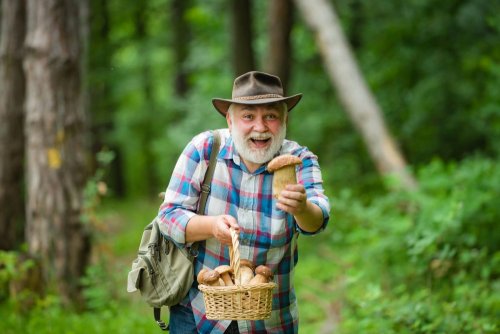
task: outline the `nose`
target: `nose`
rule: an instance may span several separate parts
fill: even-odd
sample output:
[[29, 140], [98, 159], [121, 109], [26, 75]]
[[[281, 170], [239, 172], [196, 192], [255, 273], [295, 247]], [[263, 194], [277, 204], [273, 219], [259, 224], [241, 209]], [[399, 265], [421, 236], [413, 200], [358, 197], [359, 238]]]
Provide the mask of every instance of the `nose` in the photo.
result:
[[267, 127], [265, 123], [265, 121], [262, 116], [260, 116], [255, 118], [254, 127], [254, 131], [261, 132], [265, 132], [267, 131]]

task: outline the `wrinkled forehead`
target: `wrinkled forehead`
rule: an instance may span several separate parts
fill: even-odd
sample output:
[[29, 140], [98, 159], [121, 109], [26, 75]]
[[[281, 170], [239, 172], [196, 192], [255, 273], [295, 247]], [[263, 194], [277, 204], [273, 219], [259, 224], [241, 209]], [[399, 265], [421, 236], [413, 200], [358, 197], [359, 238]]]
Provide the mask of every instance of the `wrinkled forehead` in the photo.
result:
[[279, 101], [278, 102], [274, 102], [259, 104], [242, 104], [234, 103], [230, 106], [229, 110], [244, 110], [242, 109], [249, 110], [258, 109], [262, 108], [266, 110], [273, 110], [281, 112], [285, 112], [286, 108], [286, 103]]

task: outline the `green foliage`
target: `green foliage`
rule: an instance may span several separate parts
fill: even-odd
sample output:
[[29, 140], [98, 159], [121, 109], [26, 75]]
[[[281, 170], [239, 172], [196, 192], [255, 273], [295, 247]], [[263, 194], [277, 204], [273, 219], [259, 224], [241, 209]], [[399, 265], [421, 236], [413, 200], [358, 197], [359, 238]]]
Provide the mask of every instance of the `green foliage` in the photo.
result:
[[6, 300], [9, 295], [9, 283], [16, 275], [16, 265], [18, 254], [15, 252], [4, 251], [0, 251], [0, 301]]
[[[383, 182], [376, 173], [362, 139], [339, 104], [320, 57], [314, 38], [297, 15], [292, 32], [292, 72], [288, 93], [305, 93], [299, 107], [290, 114], [289, 137], [312, 149], [320, 158], [325, 185], [333, 204], [331, 225], [322, 235], [299, 238], [300, 257], [296, 277], [302, 333], [495, 333], [500, 330], [499, 317], [500, 238], [496, 227], [500, 214], [497, 202], [500, 197], [500, 94], [500, 23], [498, 2], [486, 0], [455, 0], [439, 2], [429, 0], [395, 1], [345, 0], [334, 3], [360, 65], [383, 110], [387, 123], [414, 169], [418, 171], [419, 189], [411, 193], [381, 193]], [[125, 294], [125, 274], [134, 256], [143, 226], [156, 214], [158, 202], [107, 201], [105, 208], [99, 208], [103, 179], [116, 188], [124, 181], [126, 196], [154, 195], [165, 188], [178, 155], [191, 136], [201, 131], [227, 126], [224, 119], [211, 107], [211, 97], [230, 97], [232, 83], [230, 19], [225, 1], [190, 1], [185, 18], [190, 23], [189, 56], [185, 63], [190, 89], [184, 99], [174, 96], [173, 79], [176, 68], [172, 47], [173, 33], [169, 25], [169, 0], [154, 0], [123, 5], [122, 0], [92, 1], [88, 85], [95, 153], [109, 147], [104, 155], [106, 174], [97, 160], [97, 173], [87, 186], [85, 221], [94, 223], [94, 259], [82, 281], [87, 310], [79, 313], [63, 308], [56, 296], [40, 297], [29, 314], [16, 313], [16, 302], [9, 297], [8, 282], [16, 274], [14, 253], [0, 253], [0, 316], [4, 333], [142, 333], [157, 330], [148, 307], [135, 295]], [[253, 4], [257, 59], [266, 58], [266, 2]]]
[[[437, 156], [449, 162], [477, 152], [494, 156], [500, 154], [500, 101], [497, 92], [500, 85], [500, 62], [498, 2], [486, 0], [455, 0], [436, 3], [429, 0], [403, 2], [394, 0], [383, 1], [347, 0], [334, 3], [362, 70], [382, 109], [388, 125], [412, 166], [425, 165]], [[188, 46], [188, 58], [182, 66], [188, 74], [189, 92], [183, 99], [174, 94], [174, 77], [178, 67], [173, 50], [174, 30], [169, 28], [169, 0], [138, 2], [124, 7], [121, 1], [111, 0], [105, 5], [99, 1], [92, 1], [88, 87], [91, 98], [91, 110], [97, 150], [105, 145], [118, 154], [113, 166], [111, 187], [124, 182], [124, 194], [132, 196], [157, 193], [165, 187], [179, 153], [193, 135], [204, 130], [226, 126], [225, 120], [216, 113], [211, 104], [211, 97], [230, 97], [232, 83], [230, 18], [225, 1], [188, 1], [185, 16], [190, 31], [185, 42]], [[290, 55], [292, 63], [289, 93], [304, 92], [300, 106], [291, 113], [289, 137], [309, 147], [320, 157], [327, 182], [333, 183], [336, 189], [358, 185], [362, 192], [380, 187], [381, 183], [361, 138], [340, 105], [322, 63], [314, 37], [296, 12], [291, 38], [293, 49]], [[258, 70], [267, 53], [267, 2], [253, 3], [254, 46]]]
[[[496, 333], [500, 328], [498, 313], [500, 306], [500, 236], [496, 230], [500, 215], [497, 203], [500, 196], [500, 160], [475, 157], [454, 164], [437, 160], [418, 170], [419, 189], [413, 192], [386, 193], [362, 197], [347, 189], [336, 193], [328, 188], [333, 208], [330, 224], [323, 233], [312, 237], [302, 236], [298, 240], [300, 254], [295, 276], [300, 316], [300, 333], [448, 333]], [[127, 271], [135, 255], [142, 229], [155, 213], [159, 205], [156, 201], [120, 202], [107, 200], [98, 212], [97, 219], [101, 222], [100, 237], [96, 239], [93, 263], [82, 280], [87, 308], [83, 313], [63, 308], [56, 296], [50, 295], [38, 299], [33, 310], [26, 314], [15, 312], [14, 300], [4, 300], [0, 305], [3, 333], [110, 333], [145, 333], [157, 330], [150, 309], [137, 294], [126, 294], [125, 289]], [[0, 273], [0, 281], [14, 273], [12, 253], [0, 253], [4, 266]]]
[[497, 42], [500, 35], [500, 27], [497, 13], [500, 7], [498, 2], [485, 0], [473, 1], [456, 0], [440, 2], [428, 1], [390, 1], [378, 2], [361, 0], [346, 2], [354, 5], [341, 7], [351, 39], [356, 40], [356, 50], [363, 69], [383, 108], [388, 122], [409, 158], [415, 164], [429, 161], [436, 156], [446, 159], [457, 159], [478, 150], [492, 154], [498, 154], [499, 100], [498, 94], [492, 94], [500, 85], [498, 70], [500, 47]]
[[[335, 310], [340, 309], [340, 333], [496, 333], [500, 328], [498, 313], [500, 306], [500, 235], [495, 232], [500, 213], [497, 202], [500, 197], [500, 162], [481, 158], [471, 158], [460, 163], [446, 164], [437, 160], [419, 171], [420, 189], [411, 193], [395, 193], [378, 196], [367, 205], [346, 190], [333, 199], [333, 220], [328, 232], [318, 240], [310, 241], [305, 238], [300, 241], [305, 244], [299, 265], [299, 300], [312, 299], [322, 307], [314, 306], [303, 314], [311, 318], [314, 323], [321, 313], [323, 322], [335, 315]], [[329, 262], [332, 270], [324, 270], [324, 262]], [[312, 260], [313, 254], [319, 254], [321, 259]], [[312, 255], [305, 254], [314, 250]]]

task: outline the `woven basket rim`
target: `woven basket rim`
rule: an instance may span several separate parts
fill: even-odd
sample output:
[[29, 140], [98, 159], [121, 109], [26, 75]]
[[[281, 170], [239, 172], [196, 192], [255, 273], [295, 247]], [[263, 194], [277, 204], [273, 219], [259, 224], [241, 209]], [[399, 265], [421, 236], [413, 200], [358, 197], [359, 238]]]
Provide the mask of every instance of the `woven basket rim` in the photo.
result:
[[206, 315], [208, 319], [242, 319], [253, 320], [266, 319], [270, 317], [272, 309], [272, 290], [277, 287], [276, 283], [272, 281], [267, 283], [247, 284], [241, 285], [240, 257], [238, 235], [233, 229], [231, 229], [232, 245], [229, 252], [230, 256], [230, 265], [233, 269], [237, 284], [230, 286], [211, 286], [203, 284], [198, 284], [198, 289], [202, 292], [206, 310]]
[[268, 283], [261, 283], [249, 285], [245, 285], [223, 286], [210, 286], [202, 284], [198, 285], [199, 290], [203, 292], [218, 293], [222, 294], [225, 293], [243, 292], [257, 290], [261, 290], [274, 289], [278, 285], [272, 281]]

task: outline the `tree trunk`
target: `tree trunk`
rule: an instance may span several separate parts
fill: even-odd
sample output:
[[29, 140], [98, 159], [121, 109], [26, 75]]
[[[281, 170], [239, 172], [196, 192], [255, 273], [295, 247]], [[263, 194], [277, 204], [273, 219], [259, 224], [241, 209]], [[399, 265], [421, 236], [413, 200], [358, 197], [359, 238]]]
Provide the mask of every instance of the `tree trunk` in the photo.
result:
[[330, 78], [338, 93], [341, 102], [353, 122], [361, 133], [370, 154], [378, 170], [382, 175], [394, 177], [400, 187], [411, 189], [416, 186], [416, 181], [408, 170], [406, 162], [385, 125], [381, 110], [372, 94], [367, 86], [343, 33], [339, 20], [333, 7], [328, 0], [294, 0], [305, 21], [315, 34], [318, 45]]
[[268, 19], [268, 28], [269, 40], [267, 56], [266, 56], [264, 64], [264, 71], [276, 75], [280, 78], [285, 89], [288, 85], [290, 69], [290, 63], [292, 51], [290, 44], [290, 34], [293, 22], [293, 4], [291, 0], [273, 0], [269, 2]]
[[171, 5], [171, 14], [173, 46], [174, 60], [174, 68], [175, 72], [174, 77], [174, 92], [177, 97], [184, 98], [187, 94], [189, 89], [188, 78], [188, 72], [186, 62], [189, 53], [190, 27], [185, 17], [187, 8], [190, 3], [188, 0], [172, 0]]
[[92, 52], [88, 54], [89, 58], [89, 66], [92, 70], [88, 82], [89, 105], [91, 141], [92, 165], [90, 169], [93, 173], [99, 167], [99, 163], [96, 159], [97, 153], [101, 151], [106, 147], [110, 150], [115, 153], [115, 157], [108, 167], [108, 171], [106, 177], [106, 181], [113, 190], [113, 194], [118, 197], [123, 197], [125, 194], [125, 183], [123, 177], [122, 152], [119, 146], [114, 143], [105, 143], [104, 138], [114, 130], [114, 118], [117, 107], [112, 95], [112, 65], [111, 59], [113, 55], [114, 51], [110, 41], [111, 29], [112, 31], [109, 4], [109, 0], [92, 0], [90, 6], [90, 20], [92, 23], [90, 31], [90, 48]]
[[27, 0], [27, 19], [26, 55], [24, 65], [27, 80], [26, 109], [27, 173], [28, 200], [27, 211], [27, 228], [26, 233], [30, 253], [40, 257], [45, 278], [51, 286], [57, 289], [64, 303], [79, 302], [79, 279], [83, 273], [88, 260], [89, 250], [89, 235], [80, 218], [83, 206], [83, 190], [86, 179], [84, 134], [85, 115], [82, 96], [82, 59], [83, 43], [80, 29], [82, 12], [80, 0]]
[[[147, 187], [148, 193], [153, 194], [157, 193], [157, 185], [158, 185], [155, 168], [154, 155], [152, 151], [152, 144], [154, 135], [152, 127], [152, 118], [143, 116], [140, 120], [140, 126], [141, 128], [139, 140], [143, 149], [141, 153], [143, 155], [145, 163], [145, 170], [144, 181]], [[142, 89], [145, 108], [150, 112], [154, 113], [156, 107], [153, 93], [152, 72], [148, 55], [142, 56], [140, 69], [141, 73]], [[135, 33], [136, 43], [139, 45], [143, 44], [148, 38], [147, 24], [148, 20], [148, 1], [144, 0], [136, 3], [136, 9], [134, 14], [135, 24]]]
[[233, 64], [236, 77], [242, 74], [255, 69], [253, 48], [252, 17], [251, 4], [249, 0], [230, 0], [232, 8], [232, 35], [233, 41], [232, 45], [233, 57]]
[[3, 0], [2, 5], [2, 15], [0, 35], [0, 237], [0, 250], [11, 250], [23, 241], [24, 217], [23, 174], [24, 140], [23, 126], [24, 120], [25, 78], [22, 66], [23, 50], [23, 45], [26, 29], [26, 9], [25, 0]]

